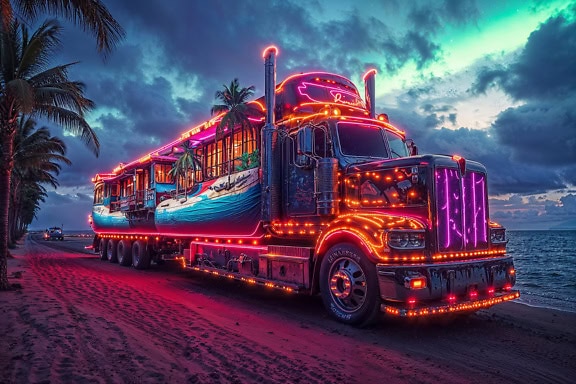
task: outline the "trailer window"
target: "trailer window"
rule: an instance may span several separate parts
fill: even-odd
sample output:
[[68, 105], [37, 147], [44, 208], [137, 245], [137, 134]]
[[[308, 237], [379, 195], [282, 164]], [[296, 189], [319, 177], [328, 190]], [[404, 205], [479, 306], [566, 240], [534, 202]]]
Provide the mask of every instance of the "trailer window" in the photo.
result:
[[218, 142], [210, 144], [206, 146], [206, 176], [208, 179], [220, 176], [223, 172], [223, 141], [219, 140]]
[[126, 196], [130, 196], [134, 194], [134, 181], [132, 176], [128, 178], [121, 181], [121, 196], [126, 197]]
[[172, 177], [169, 173], [172, 168], [172, 165], [166, 164], [155, 164], [154, 168], [155, 178], [155, 182], [158, 183], [170, 183], [170, 184], [174, 182]]
[[101, 185], [96, 186], [94, 193], [94, 204], [99, 204], [103, 203], [103, 194], [104, 188], [103, 184], [99, 184]]

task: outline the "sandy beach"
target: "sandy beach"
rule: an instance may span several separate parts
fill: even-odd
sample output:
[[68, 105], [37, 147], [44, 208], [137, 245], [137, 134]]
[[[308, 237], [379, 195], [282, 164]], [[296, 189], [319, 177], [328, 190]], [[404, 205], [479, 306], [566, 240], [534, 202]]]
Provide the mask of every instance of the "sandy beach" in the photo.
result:
[[67, 239], [61, 244], [46, 244], [29, 236], [13, 253], [14, 258], [8, 260], [10, 282], [23, 288], [0, 294], [0, 383], [439, 383], [573, 383], [576, 377], [576, 314], [512, 303], [506, 303], [466, 317], [451, 319], [401, 321], [384, 317], [375, 326], [359, 329], [339, 324], [327, 316], [318, 297], [305, 297], [263, 290], [184, 271], [168, 266], [158, 266], [146, 271], [138, 271], [99, 260], [96, 256], [67, 249], [67, 245], [75, 240]]

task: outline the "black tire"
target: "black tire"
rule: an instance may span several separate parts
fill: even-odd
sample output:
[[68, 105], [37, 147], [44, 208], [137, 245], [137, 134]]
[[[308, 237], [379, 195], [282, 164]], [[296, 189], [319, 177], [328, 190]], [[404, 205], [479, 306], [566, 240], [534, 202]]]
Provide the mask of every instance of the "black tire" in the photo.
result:
[[101, 238], [99, 242], [99, 250], [100, 260], [106, 261], [107, 259], [108, 261], [107, 253], [108, 239], [102, 238]]
[[117, 255], [117, 240], [111, 239], [108, 242], [106, 250], [107, 258], [108, 261], [112, 263], [116, 263], [118, 262]]
[[118, 242], [117, 249], [117, 255], [118, 263], [123, 266], [130, 266], [132, 262], [131, 247], [131, 243], [129, 240], [123, 239]]
[[375, 265], [371, 263], [363, 252], [353, 244], [344, 243], [336, 245], [329, 249], [322, 261], [320, 272], [320, 287], [322, 299], [327, 310], [334, 318], [343, 323], [358, 326], [367, 326], [375, 320], [380, 310], [380, 295], [377, 274]]
[[134, 268], [140, 270], [149, 268], [150, 264], [150, 255], [148, 251], [146, 242], [142, 240], [136, 240], [132, 245], [132, 264]]

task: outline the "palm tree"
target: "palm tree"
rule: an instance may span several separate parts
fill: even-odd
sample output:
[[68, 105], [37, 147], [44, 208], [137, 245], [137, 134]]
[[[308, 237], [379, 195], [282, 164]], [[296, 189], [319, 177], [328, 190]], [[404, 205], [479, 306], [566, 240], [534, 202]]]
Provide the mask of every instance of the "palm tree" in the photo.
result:
[[93, 108], [93, 102], [84, 96], [84, 85], [80, 82], [68, 80], [67, 70], [74, 63], [50, 67], [49, 63], [51, 56], [59, 46], [60, 26], [55, 20], [45, 22], [31, 36], [26, 26], [15, 21], [6, 29], [0, 31], [0, 185], [0, 290], [9, 289], [6, 260], [8, 241], [8, 210], [10, 198], [10, 184], [14, 161], [14, 143], [19, 120], [24, 114], [53, 121], [75, 135], [79, 135], [86, 145], [97, 155], [99, 151], [99, 143], [95, 133], [85, 119], [85, 114]]
[[184, 182], [184, 193], [187, 189], [189, 187], [188, 182], [188, 172], [192, 171], [193, 182], [195, 182], [196, 171], [202, 169], [201, 160], [197, 154], [195, 154], [195, 148], [191, 144], [189, 140], [187, 140], [182, 143], [183, 152], [175, 163], [173, 167], [168, 173], [176, 180], [177, 190], [179, 181], [183, 176]]
[[61, 169], [60, 162], [70, 166], [70, 160], [65, 156], [66, 146], [62, 140], [51, 136], [47, 127], [36, 128], [36, 122], [28, 117], [20, 119], [14, 145], [14, 165], [11, 182], [11, 195], [9, 209], [9, 220], [8, 237], [9, 245], [22, 235], [21, 230], [31, 223], [22, 221], [21, 215], [24, 205], [37, 206], [36, 202], [23, 199], [28, 196], [25, 191], [36, 191], [36, 185], [49, 184], [55, 188], [59, 185], [56, 177]]
[[98, 51], [108, 55], [116, 45], [123, 37], [125, 32], [119, 24], [112, 16], [102, 1], [98, 0], [0, 0], [0, 7], [2, 27], [1, 30], [9, 30], [12, 22], [19, 19], [20, 22], [33, 20], [40, 14], [49, 14], [57, 17], [61, 16], [93, 34], [96, 38]]
[[[215, 98], [223, 104], [214, 104], [211, 110], [212, 115], [224, 114], [217, 128], [216, 138], [222, 137], [227, 128], [230, 133], [229, 160], [232, 160], [233, 152], [233, 142], [234, 130], [238, 125], [242, 130], [253, 127], [249, 117], [261, 113], [256, 107], [247, 103], [254, 93], [255, 87], [251, 86], [247, 88], [241, 88], [236, 77], [229, 86], [223, 85], [224, 90], [216, 91]], [[228, 168], [230, 173], [232, 167], [232, 163]]]

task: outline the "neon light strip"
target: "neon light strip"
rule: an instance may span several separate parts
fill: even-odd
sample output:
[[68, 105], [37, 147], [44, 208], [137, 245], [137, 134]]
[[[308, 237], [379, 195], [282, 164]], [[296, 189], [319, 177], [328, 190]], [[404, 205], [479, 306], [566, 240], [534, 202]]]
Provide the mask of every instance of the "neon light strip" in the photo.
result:
[[469, 301], [461, 303], [427, 307], [414, 309], [400, 308], [391, 305], [381, 304], [381, 310], [387, 314], [391, 315], [404, 317], [427, 316], [450, 314], [452, 313], [466, 311], [475, 310], [488, 307], [520, 297], [520, 293], [517, 291], [513, 291], [513, 292], [497, 297], [474, 301]]
[[95, 231], [96, 234], [111, 235], [139, 235], [158, 236], [187, 237], [218, 238], [220, 239], [224, 237], [226, 238], [243, 239], [248, 239], [252, 240], [256, 239], [260, 239], [265, 236], [262, 234], [258, 236], [256, 234], [260, 227], [260, 223], [258, 223], [252, 233], [248, 235], [207, 234], [174, 233], [170, 232], [145, 232], [136, 230], [129, 232], [122, 232], [121, 234], [117, 232], [107, 231]]
[[276, 88], [276, 92], [280, 92], [286, 83], [291, 80], [299, 77], [314, 76], [319, 77], [323, 75], [327, 75], [340, 78], [340, 79], [345, 80], [342, 82], [347, 85], [351, 84], [351, 81], [345, 77], [337, 74], [326, 72], [319, 71], [317, 72], [310, 72], [306, 73], [294, 74], [290, 76], [280, 83]]
[[[306, 97], [311, 101], [320, 103], [325, 100], [317, 100], [310, 96], [306, 91], [315, 87], [327, 90], [333, 98], [334, 103], [346, 105], [350, 105], [355, 107], [362, 104], [361, 100], [357, 94], [353, 92], [348, 91], [342, 88], [331, 87], [321, 84], [316, 84], [308, 82], [302, 82], [297, 88], [300, 95]], [[349, 102], [341, 99], [343, 94], [348, 96], [354, 99], [356, 103]]]
[[362, 80], [365, 82], [367, 77], [373, 73], [375, 75], [377, 74], [377, 70], [373, 68], [371, 69], [370, 69], [362, 76]]

